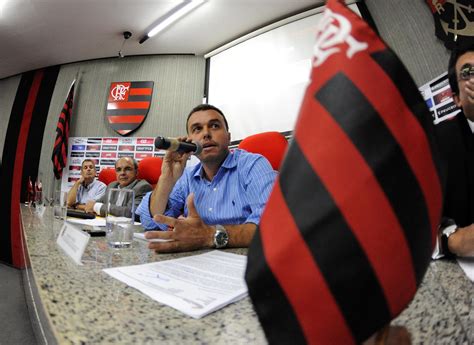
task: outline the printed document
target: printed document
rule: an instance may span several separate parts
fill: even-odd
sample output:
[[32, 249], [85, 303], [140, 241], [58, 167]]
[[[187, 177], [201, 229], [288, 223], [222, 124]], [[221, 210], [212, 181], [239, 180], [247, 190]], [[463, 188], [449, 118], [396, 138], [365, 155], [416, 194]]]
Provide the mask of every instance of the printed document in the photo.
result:
[[247, 256], [228, 253], [216, 250], [203, 254], [190, 256], [171, 260], [140, 265], [103, 269], [106, 273], [130, 286], [135, 288], [155, 300], [178, 310], [192, 317], [197, 319], [247, 296], [247, 288], [244, 278]]
[[457, 260], [460, 266], [463, 270], [469, 279], [473, 282], [474, 282], [474, 258], [457, 258]]

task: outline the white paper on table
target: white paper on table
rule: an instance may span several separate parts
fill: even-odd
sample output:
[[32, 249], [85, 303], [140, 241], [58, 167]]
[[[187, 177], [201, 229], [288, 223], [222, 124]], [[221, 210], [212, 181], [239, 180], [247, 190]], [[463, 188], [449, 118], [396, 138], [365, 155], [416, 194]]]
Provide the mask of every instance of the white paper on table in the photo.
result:
[[247, 296], [247, 288], [244, 278], [247, 256], [223, 252], [215, 250], [204, 254], [190, 256], [182, 258], [140, 265], [103, 269], [106, 273], [130, 286], [135, 288], [155, 300], [178, 310], [194, 318], [200, 318], [231, 303], [241, 299]]
[[[72, 217], [67, 217], [66, 220], [68, 222], [78, 224], [93, 226], [104, 227], [106, 226], [106, 218], [100, 217], [96, 217], [93, 219], [84, 219]], [[141, 225], [141, 223], [139, 222], [134, 222], [134, 225]]]
[[474, 282], [474, 258], [457, 258], [457, 260], [460, 266], [463, 270], [469, 279]]
[[145, 241], [150, 242], [166, 242], [175, 241], [172, 239], [162, 239], [158, 238], [150, 239], [145, 238], [145, 233], [143, 232], [135, 232], [134, 234], [134, 238]]
[[101, 217], [97, 217], [93, 219], [84, 219], [71, 217], [67, 217], [66, 220], [68, 222], [78, 224], [93, 226], [101, 226], [105, 227], [106, 225], [106, 219]]

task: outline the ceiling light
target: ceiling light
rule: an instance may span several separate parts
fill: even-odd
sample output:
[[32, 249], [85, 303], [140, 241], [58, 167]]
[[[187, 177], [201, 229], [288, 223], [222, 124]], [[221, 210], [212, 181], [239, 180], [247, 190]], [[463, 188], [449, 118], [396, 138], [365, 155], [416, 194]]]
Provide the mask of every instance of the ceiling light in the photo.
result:
[[139, 42], [140, 44], [144, 42], [149, 38], [154, 36], [158, 33], [162, 31], [169, 26], [179, 19], [193, 10], [205, 2], [207, 0], [189, 0], [184, 2], [169, 12], [169, 14], [160, 19], [157, 25], [150, 30]]
[[6, 4], [8, 0], [0, 0], [0, 15], [2, 15], [3, 8], [5, 4]]

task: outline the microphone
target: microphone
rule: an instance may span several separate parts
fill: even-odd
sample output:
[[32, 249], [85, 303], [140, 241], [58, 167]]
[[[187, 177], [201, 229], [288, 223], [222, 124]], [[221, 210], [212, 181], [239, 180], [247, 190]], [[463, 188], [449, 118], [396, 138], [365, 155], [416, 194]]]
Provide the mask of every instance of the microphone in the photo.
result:
[[199, 143], [191, 142], [193, 143], [183, 142], [173, 138], [166, 138], [159, 136], [155, 140], [155, 148], [162, 149], [177, 152], [182, 152], [186, 153], [191, 152], [195, 155], [199, 155], [202, 151], [202, 147]]

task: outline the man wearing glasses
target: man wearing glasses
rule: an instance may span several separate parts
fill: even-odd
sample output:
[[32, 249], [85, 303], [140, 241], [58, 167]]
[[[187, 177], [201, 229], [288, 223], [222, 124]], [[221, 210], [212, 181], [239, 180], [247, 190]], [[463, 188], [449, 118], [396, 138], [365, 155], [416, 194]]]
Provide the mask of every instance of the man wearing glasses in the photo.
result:
[[[138, 169], [138, 164], [132, 157], [123, 157], [115, 162], [115, 168], [117, 180], [109, 184], [105, 193], [101, 198], [96, 201], [89, 201], [85, 206], [85, 212], [94, 213], [103, 217], [106, 215], [106, 208], [108, 195], [108, 191], [112, 188], [126, 189], [130, 189], [134, 191], [135, 197], [134, 203], [136, 209], [145, 194], [153, 189], [150, 184], [144, 180], [137, 179]], [[124, 214], [123, 209], [126, 208], [132, 209], [132, 200], [111, 200], [111, 202], [116, 204], [115, 212], [117, 215]]]
[[448, 76], [455, 103], [462, 111], [455, 118], [443, 122], [435, 127], [435, 131], [441, 156], [441, 162], [446, 178], [442, 223], [439, 229], [438, 245], [432, 258], [460, 256], [474, 256], [474, 133], [474, 45], [466, 49], [453, 51], [448, 65]]

